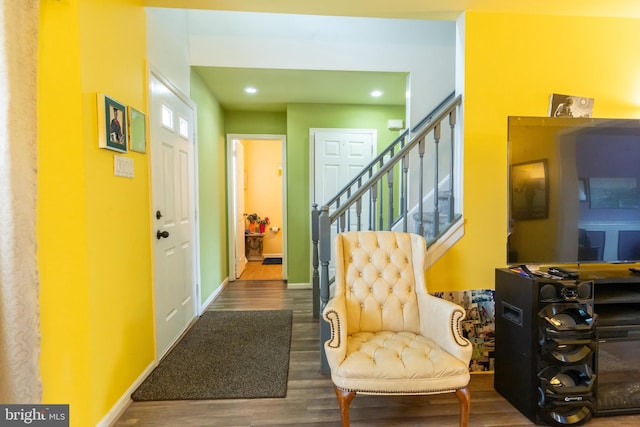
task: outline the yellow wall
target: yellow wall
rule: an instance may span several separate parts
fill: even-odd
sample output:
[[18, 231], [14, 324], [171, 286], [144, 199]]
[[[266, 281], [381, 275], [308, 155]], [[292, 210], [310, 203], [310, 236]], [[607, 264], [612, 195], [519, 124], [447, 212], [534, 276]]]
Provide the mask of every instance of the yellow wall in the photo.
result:
[[83, 397], [89, 394], [90, 382], [88, 382], [90, 358], [86, 343], [88, 339], [88, 289], [86, 285], [88, 272], [86, 244], [87, 237], [86, 214], [83, 204], [85, 191], [84, 172], [84, 150], [82, 142], [82, 114], [80, 88], [80, 53], [78, 47], [77, 5], [71, 2], [65, 7], [55, 2], [42, 2], [40, 12], [38, 89], [38, 210], [37, 214], [38, 262], [40, 281], [41, 367], [44, 397], [45, 403], [70, 403], [74, 410], [83, 403]]
[[465, 237], [429, 271], [431, 291], [494, 288], [494, 268], [506, 266], [507, 195], [507, 117], [511, 115], [547, 116], [550, 93], [561, 93], [595, 98], [594, 117], [640, 118], [640, 60], [634, 40], [640, 40], [638, 20], [624, 19], [523, 15], [468, 12], [466, 18], [464, 88], [464, 199]]
[[243, 140], [245, 159], [245, 166], [247, 181], [245, 195], [245, 213], [251, 213], [256, 212], [261, 218], [268, 217], [270, 221], [263, 242], [263, 254], [282, 254], [282, 231], [276, 232], [270, 231], [269, 228], [276, 226], [282, 230], [283, 225], [282, 186], [282, 143], [278, 140]]
[[149, 202], [148, 154], [130, 153], [124, 155], [134, 161], [135, 179], [115, 177], [113, 173], [114, 152], [98, 148], [97, 134], [96, 93], [103, 92], [124, 104], [146, 112], [146, 44], [145, 15], [141, 0], [70, 0], [62, 2], [42, 2], [40, 20], [38, 126], [39, 136], [38, 255], [41, 283], [40, 303], [42, 344], [40, 360], [44, 394], [43, 401], [47, 403], [70, 403], [72, 426], [86, 426], [98, 423], [154, 359]]

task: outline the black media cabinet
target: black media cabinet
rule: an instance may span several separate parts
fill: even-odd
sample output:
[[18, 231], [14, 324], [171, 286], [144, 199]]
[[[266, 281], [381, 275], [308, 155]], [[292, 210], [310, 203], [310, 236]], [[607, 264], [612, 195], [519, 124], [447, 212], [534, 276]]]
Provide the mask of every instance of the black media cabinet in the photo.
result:
[[[536, 276], [532, 277], [507, 269], [496, 269], [496, 310], [495, 389], [525, 415], [537, 424], [562, 425], [577, 425], [585, 423], [593, 416], [640, 413], [640, 315], [640, 274], [631, 273], [626, 267], [616, 266], [608, 269], [577, 268], [578, 278], [560, 280]], [[566, 383], [558, 385], [558, 379], [564, 379]]]
[[598, 353], [596, 371], [598, 375], [596, 395], [597, 399], [596, 416], [614, 415], [640, 413], [640, 274], [631, 273], [626, 269], [586, 272], [579, 277], [594, 281], [595, 286], [594, 297], [594, 310], [597, 315], [596, 329], [598, 341]]

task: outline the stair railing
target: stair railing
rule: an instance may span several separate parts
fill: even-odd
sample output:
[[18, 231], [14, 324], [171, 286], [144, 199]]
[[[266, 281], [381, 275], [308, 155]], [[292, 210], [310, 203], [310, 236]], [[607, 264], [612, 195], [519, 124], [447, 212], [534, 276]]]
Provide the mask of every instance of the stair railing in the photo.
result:
[[[419, 131], [410, 137], [408, 131], [404, 132], [354, 178], [334, 197], [321, 207], [314, 203], [311, 215], [312, 230], [311, 235], [313, 248], [312, 259], [313, 309], [314, 317], [320, 318], [321, 371], [326, 374], [329, 370], [324, 351], [324, 342], [330, 338], [329, 324], [321, 319], [321, 314], [329, 299], [333, 276], [330, 269], [333, 239], [336, 233], [353, 230], [394, 230], [409, 231], [408, 216], [410, 205], [418, 211], [414, 216], [417, 221], [415, 232], [426, 237], [429, 245], [443, 232], [442, 225], [451, 226], [459, 216], [455, 214], [454, 176], [454, 144], [457, 112], [461, 105], [461, 96], [443, 101], [439, 107], [440, 111], [431, 114], [416, 127]], [[440, 215], [440, 203], [439, 146], [441, 142], [441, 128], [444, 122], [450, 127], [448, 176], [444, 182], [446, 195], [445, 199], [449, 206], [445, 215]], [[426, 194], [424, 185], [430, 182], [425, 176], [425, 157], [432, 159], [433, 179]], [[424, 201], [433, 199], [433, 210], [425, 215]], [[399, 175], [398, 189], [399, 195], [395, 195], [395, 175]], [[434, 145], [427, 149], [427, 140], [431, 133]], [[410, 186], [418, 190], [414, 192], [413, 205], [410, 200]], [[430, 229], [425, 229], [426, 217], [432, 219]], [[399, 208], [395, 210], [396, 197]]]

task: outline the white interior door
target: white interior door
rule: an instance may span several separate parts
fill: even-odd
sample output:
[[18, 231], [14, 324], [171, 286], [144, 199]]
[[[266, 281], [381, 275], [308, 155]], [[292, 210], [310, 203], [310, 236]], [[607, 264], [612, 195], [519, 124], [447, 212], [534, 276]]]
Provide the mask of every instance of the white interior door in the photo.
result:
[[[314, 203], [321, 207], [334, 196], [367, 165], [375, 158], [376, 148], [377, 131], [369, 129], [311, 129], [311, 139], [314, 143], [313, 175], [313, 185]], [[361, 222], [362, 229], [368, 229], [369, 221], [369, 197], [365, 196], [362, 203]], [[356, 208], [350, 208], [349, 221], [351, 230], [356, 230], [357, 222]], [[329, 266], [329, 274], [331, 278], [334, 274], [333, 258], [332, 254]], [[336, 226], [331, 226], [331, 242], [333, 242], [337, 233]]]
[[240, 140], [233, 140], [233, 147], [234, 153], [235, 197], [236, 239], [235, 274], [236, 279], [240, 278], [247, 264], [247, 260], [245, 250], [245, 238], [244, 231], [245, 227], [244, 206], [245, 177], [244, 154], [244, 147]]
[[195, 246], [195, 181], [194, 110], [164, 82], [152, 74], [150, 78], [150, 143], [152, 188], [153, 224], [155, 313], [156, 321], [156, 349], [158, 357], [162, 357], [187, 327], [196, 315], [196, 276], [194, 272]]
[[[313, 129], [314, 153], [314, 201], [320, 206], [327, 202], [366, 166], [374, 159], [377, 134], [376, 130], [364, 129]], [[368, 218], [369, 207], [367, 203], [363, 203], [362, 219]], [[352, 230], [355, 226], [356, 214], [353, 208], [350, 218]]]

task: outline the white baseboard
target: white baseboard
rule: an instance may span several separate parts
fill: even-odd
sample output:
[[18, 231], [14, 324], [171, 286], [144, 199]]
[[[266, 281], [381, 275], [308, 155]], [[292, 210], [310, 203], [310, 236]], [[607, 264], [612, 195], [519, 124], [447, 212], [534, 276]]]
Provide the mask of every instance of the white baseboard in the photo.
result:
[[263, 251], [263, 257], [268, 258], [282, 258], [282, 253], [264, 253]]
[[222, 291], [228, 284], [229, 282], [228, 278], [225, 278], [223, 282], [214, 291], [201, 306], [199, 309], [199, 315], [201, 315], [208, 307], [219, 295]]
[[287, 288], [290, 289], [312, 289], [312, 287], [311, 283], [287, 283]]
[[[141, 374], [127, 390], [110, 410], [97, 425], [97, 427], [108, 427], [114, 423], [123, 413], [132, 401], [130, 396], [148, 376], [158, 364], [157, 360], [154, 360]], [[201, 315], [206, 309], [217, 297], [228, 284], [228, 278], [226, 278], [217, 289], [206, 300], [199, 309], [200, 313]]]
[[121, 397], [106, 415], [98, 422], [97, 427], [107, 427], [115, 423], [119, 417], [123, 414], [132, 401], [130, 396], [148, 376], [158, 364], [155, 359], [141, 374], [132, 384]]

